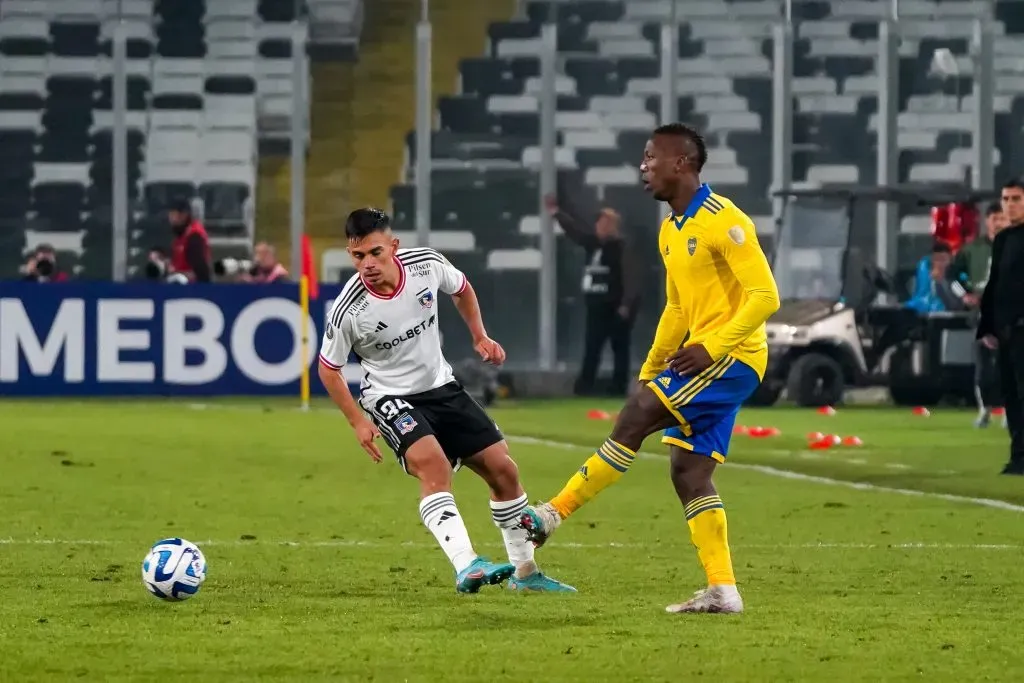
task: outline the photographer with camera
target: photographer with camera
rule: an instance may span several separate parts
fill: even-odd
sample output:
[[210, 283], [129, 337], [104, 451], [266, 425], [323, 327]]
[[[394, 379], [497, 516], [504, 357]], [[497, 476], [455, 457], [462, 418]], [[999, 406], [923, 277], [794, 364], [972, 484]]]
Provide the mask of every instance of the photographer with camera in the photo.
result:
[[172, 202], [168, 212], [168, 217], [174, 236], [172, 245], [171, 264], [173, 272], [184, 275], [189, 281], [207, 283], [211, 281], [211, 253], [208, 236], [201, 222], [193, 217], [191, 202], [186, 198], [178, 198]]
[[233, 282], [239, 282], [259, 284], [284, 283], [289, 281], [289, 273], [277, 260], [274, 248], [266, 242], [260, 242], [255, 245], [252, 260], [229, 258], [222, 259], [214, 263], [214, 271], [217, 277]]
[[242, 274], [241, 281], [255, 283], [280, 283], [287, 282], [289, 278], [289, 273], [277, 259], [274, 248], [266, 242], [260, 242], [255, 245], [254, 250], [253, 260], [246, 272]]
[[21, 270], [24, 280], [43, 283], [48, 282], [64, 282], [68, 280], [67, 274], [57, 268], [56, 253], [53, 247], [48, 244], [40, 244], [28, 259]]

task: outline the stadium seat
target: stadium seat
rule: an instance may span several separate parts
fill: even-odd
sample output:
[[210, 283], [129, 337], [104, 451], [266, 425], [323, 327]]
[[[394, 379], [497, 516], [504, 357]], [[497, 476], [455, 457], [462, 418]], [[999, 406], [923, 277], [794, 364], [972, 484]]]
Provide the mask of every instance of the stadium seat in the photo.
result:
[[[115, 27], [120, 23], [127, 38], [127, 58], [129, 197], [132, 207], [130, 245], [137, 266], [150, 246], [169, 242], [169, 231], [145, 216], [161, 216], [171, 198], [183, 194], [195, 197], [197, 212], [206, 219], [215, 255], [246, 253], [251, 248], [259, 137], [287, 132], [292, 105], [291, 39], [294, 3], [253, 0], [74, 0], [5, 0], [0, 3], [0, 139], [5, 157], [0, 176], [0, 245], [17, 245], [18, 257], [30, 244], [25, 234], [80, 234], [62, 243], [88, 277], [109, 277], [111, 259], [113, 86], [112, 43]], [[272, 40], [287, 42], [288, 50], [275, 49]], [[5, 258], [0, 275], [10, 275], [10, 265]], [[270, 40], [265, 56], [260, 48]]]

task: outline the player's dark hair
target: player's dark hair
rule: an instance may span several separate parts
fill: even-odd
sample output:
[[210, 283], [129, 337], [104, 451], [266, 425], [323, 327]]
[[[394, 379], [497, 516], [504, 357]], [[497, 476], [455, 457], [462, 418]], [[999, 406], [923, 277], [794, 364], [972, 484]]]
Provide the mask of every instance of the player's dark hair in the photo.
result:
[[1003, 184], [1002, 189], [1018, 189], [1024, 191], [1024, 178], [1016, 177], [1009, 180]]
[[350, 239], [361, 239], [375, 232], [388, 230], [391, 226], [390, 217], [383, 211], [376, 208], [368, 207], [353, 211], [348, 216], [345, 227], [345, 236]]
[[944, 242], [940, 241], [934, 243], [932, 249], [932, 253], [935, 254], [943, 253], [948, 254], [952, 254], [952, 250], [950, 246]]
[[706, 142], [703, 136], [694, 128], [688, 125], [676, 122], [678, 123], [671, 123], [660, 126], [654, 130], [653, 135], [672, 136], [685, 138], [689, 140], [696, 150], [697, 154], [696, 165], [697, 170], [700, 171], [707, 161], [707, 151]]
[[996, 201], [989, 204], [986, 210], [986, 217], [1002, 213], [1003, 210], [1000, 202]]

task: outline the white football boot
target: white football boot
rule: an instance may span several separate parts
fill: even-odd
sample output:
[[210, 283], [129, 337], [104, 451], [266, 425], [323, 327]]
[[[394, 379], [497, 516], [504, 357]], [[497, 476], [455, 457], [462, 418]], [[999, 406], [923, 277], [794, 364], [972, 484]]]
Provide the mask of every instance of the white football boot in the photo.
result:
[[670, 613], [741, 613], [743, 609], [743, 602], [735, 585], [713, 585], [705, 589], [697, 591], [691, 599], [685, 603], [666, 606], [666, 611]]
[[519, 519], [520, 524], [527, 533], [529, 539], [537, 548], [541, 547], [560, 524], [562, 520], [557, 510], [549, 502], [525, 508]]

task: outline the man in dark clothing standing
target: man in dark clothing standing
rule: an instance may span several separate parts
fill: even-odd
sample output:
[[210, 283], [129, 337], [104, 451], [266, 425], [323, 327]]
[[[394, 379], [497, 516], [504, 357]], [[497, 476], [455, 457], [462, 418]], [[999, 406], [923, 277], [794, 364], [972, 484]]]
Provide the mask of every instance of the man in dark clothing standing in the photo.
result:
[[576, 213], [559, 205], [553, 196], [546, 199], [548, 210], [562, 228], [567, 236], [586, 250], [586, 263], [582, 285], [586, 303], [585, 344], [584, 356], [575, 387], [576, 394], [585, 395], [594, 393], [596, 375], [605, 343], [609, 341], [613, 355], [613, 374], [609, 393], [618, 396], [626, 395], [630, 374], [630, 337], [639, 301], [638, 274], [633, 250], [620, 232], [621, 219], [617, 212], [609, 208], [603, 208], [594, 225], [590, 224]]
[[1004, 184], [1000, 201], [1009, 224], [996, 235], [992, 245], [991, 272], [981, 300], [981, 317], [977, 333], [978, 339], [989, 348], [997, 350], [1000, 375], [1007, 421], [1011, 439], [1010, 459], [1002, 474], [1024, 475], [1024, 179], [1017, 179]]
[[[991, 269], [992, 244], [999, 231], [1006, 226], [1007, 220], [1000, 202], [995, 202], [986, 209], [986, 230], [961, 249], [954, 260], [949, 273], [952, 288], [968, 310], [977, 310]], [[974, 362], [975, 366], [975, 395], [979, 412], [974, 424], [981, 429], [987, 427], [991, 421], [992, 409], [1003, 405], [999, 390], [997, 352], [978, 342], [975, 346]], [[1004, 414], [1004, 427], [1007, 420]]]

